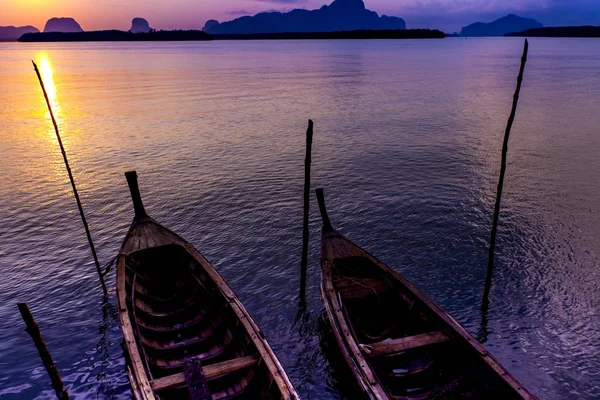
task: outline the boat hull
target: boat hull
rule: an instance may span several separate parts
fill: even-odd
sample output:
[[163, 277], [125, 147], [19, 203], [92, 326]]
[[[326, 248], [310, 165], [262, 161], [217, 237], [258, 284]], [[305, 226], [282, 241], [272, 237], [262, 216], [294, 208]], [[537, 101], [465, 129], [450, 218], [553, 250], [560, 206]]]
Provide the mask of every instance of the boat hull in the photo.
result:
[[331, 228], [323, 231], [321, 260], [322, 272], [321, 291], [329, 321], [343, 356], [359, 385], [371, 399], [395, 399], [418, 400], [431, 398], [472, 399], [536, 399], [507, 371], [467, 332], [435, 303], [398, 273]]
[[135, 172], [126, 173], [132, 195], [136, 215], [119, 253], [116, 263], [117, 300], [127, 359], [127, 368], [134, 398], [143, 400], [172, 399], [224, 400], [229, 399], [299, 399], [298, 395], [262, 332], [234, 293], [206, 258], [180, 236], [160, 225], [146, 214], [140, 196]]

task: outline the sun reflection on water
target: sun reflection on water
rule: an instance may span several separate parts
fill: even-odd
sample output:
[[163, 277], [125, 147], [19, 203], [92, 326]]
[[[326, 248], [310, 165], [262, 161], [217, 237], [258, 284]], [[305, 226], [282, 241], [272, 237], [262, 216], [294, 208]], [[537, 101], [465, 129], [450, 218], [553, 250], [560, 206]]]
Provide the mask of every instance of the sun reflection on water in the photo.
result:
[[54, 70], [53, 66], [49, 57], [46, 53], [39, 53], [36, 57], [38, 61], [37, 63], [39, 71], [45, 87], [48, 98], [54, 113], [57, 118], [60, 113], [60, 106], [57, 100], [57, 89], [56, 85], [54, 81]]
[[[54, 66], [49, 55], [44, 52], [39, 52], [36, 56], [36, 63], [53, 113], [60, 131], [61, 136], [64, 144], [68, 146], [69, 136], [64, 136], [64, 118], [62, 109], [58, 94], [58, 86], [54, 79]], [[46, 102], [41, 94], [41, 88], [39, 88], [42, 102], [39, 106], [45, 109], [44, 114], [47, 119], [44, 123], [45, 128], [43, 132], [45, 138], [53, 149], [57, 144], [57, 139], [55, 130], [51, 122], [51, 118]], [[52, 164], [51, 170], [54, 172], [55, 178], [67, 182], [68, 180], [67, 175], [61, 160], [57, 158]]]

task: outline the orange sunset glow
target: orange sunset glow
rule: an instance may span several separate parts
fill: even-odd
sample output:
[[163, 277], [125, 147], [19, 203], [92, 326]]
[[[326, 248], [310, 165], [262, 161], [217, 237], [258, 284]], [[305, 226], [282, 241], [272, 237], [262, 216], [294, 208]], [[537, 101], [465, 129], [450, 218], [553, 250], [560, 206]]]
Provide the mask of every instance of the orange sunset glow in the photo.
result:
[[227, 18], [227, 14], [222, 13], [224, 7], [216, 2], [203, 2], [181, 1], [175, 6], [170, 2], [152, 0], [143, 2], [137, 1], [118, 2], [121, 4], [85, 1], [77, 2], [66, 0], [53, 0], [49, 1], [35, 0], [0, 0], [0, 26], [20, 26], [33, 25], [42, 31], [47, 20], [53, 17], [71, 17], [77, 20], [84, 30], [95, 30], [116, 29], [127, 30], [131, 24], [132, 18], [139, 16], [147, 18], [156, 26], [161, 29], [201, 29], [208, 18]]

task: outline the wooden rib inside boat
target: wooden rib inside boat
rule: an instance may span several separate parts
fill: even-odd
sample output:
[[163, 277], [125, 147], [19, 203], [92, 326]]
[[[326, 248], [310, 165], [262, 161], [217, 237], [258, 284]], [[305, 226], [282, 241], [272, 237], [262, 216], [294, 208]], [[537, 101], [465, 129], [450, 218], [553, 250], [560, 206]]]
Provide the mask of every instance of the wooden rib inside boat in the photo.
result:
[[349, 367], [363, 390], [372, 399], [422, 400], [431, 399], [536, 399], [467, 332], [435, 303], [403, 277], [336, 231], [331, 224], [326, 210], [322, 188], [316, 190], [323, 221], [321, 262], [322, 270], [321, 290], [327, 314], [336, 340]]
[[179, 236], [158, 224], [146, 214], [140, 196], [135, 171], [126, 174], [135, 207], [135, 218], [122, 246], [117, 262], [117, 293], [121, 324], [128, 356], [128, 371], [134, 395], [137, 399], [298, 399], [297, 394], [262, 333], [233, 292], [205, 258], [192, 246]]

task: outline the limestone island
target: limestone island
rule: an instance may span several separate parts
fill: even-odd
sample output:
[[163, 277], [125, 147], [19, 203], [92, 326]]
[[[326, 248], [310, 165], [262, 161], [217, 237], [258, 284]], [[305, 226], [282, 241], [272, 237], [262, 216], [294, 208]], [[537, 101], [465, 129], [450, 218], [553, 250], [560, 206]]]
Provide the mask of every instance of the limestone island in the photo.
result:
[[46, 24], [44, 29], [44, 33], [60, 32], [69, 33], [79, 33], [84, 32], [79, 23], [72, 18], [65, 17], [59, 18], [54, 18], [49, 19]]
[[523, 18], [513, 14], [510, 14], [506, 16], [489, 23], [483, 23], [479, 22], [463, 27], [459, 35], [468, 37], [501, 36], [511, 32], [519, 32], [527, 29], [540, 28], [544, 25], [533, 19], [527, 18]]
[[11, 26], [0, 26], [0, 41], [15, 41], [19, 39], [23, 34], [30, 33], [36, 33], [40, 31], [32, 26], [23, 26], [19, 27]]
[[208, 20], [203, 30], [208, 33], [213, 34], [257, 34], [278, 33], [309, 32], [359, 31], [382, 30], [406, 30], [406, 23], [401, 17], [379, 16], [376, 12], [366, 9], [363, 0], [335, 0], [329, 5], [325, 5], [316, 10], [295, 9], [287, 13], [275, 12], [265, 12], [252, 16], [245, 16], [226, 22], [220, 23], [215, 20]]

